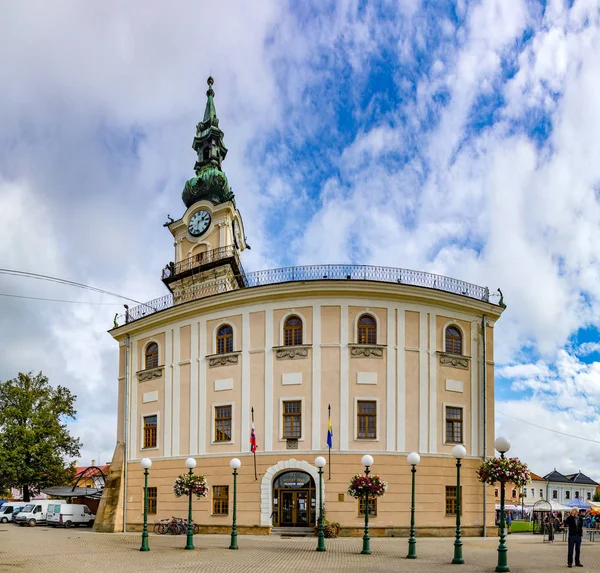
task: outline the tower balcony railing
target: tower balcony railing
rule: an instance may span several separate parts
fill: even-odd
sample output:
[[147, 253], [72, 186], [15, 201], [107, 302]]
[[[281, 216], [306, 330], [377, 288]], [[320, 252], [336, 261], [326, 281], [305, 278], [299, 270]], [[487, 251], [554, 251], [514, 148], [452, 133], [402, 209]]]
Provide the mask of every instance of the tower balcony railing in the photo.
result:
[[[236, 275], [233, 280], [226, 279], [191, 287], [174, 295], [172, 293], [129, 309], [127, 313], [118, 317], [119, 324], [130, 322], [183, 303], [243, 288], [252, 288], [267, 285], [294, 282], [334, 280], [335, 281], [371, 281], [428, 288], [463, 296], [489, 303], [490, 294], [488, 288], [445, 276], [415, 270], [364, 265], [333, 265], [320, 265], [300, 266], [258, 271]], [[189, 258], [179, 264], [179, 274], [183, 273], [182, 266], [188, 264]], [[176, 266], [175, 273], [166, 278], [178, 277]]]
[[[237, 250], [233, 245], [226, 246], [196, 254], [176, 263], [171, 262], [166, 265], [162, 272], [162, 280], [167, 284], [193, 274], [213, 267], [227, 260], [231, 261], [234, 273], [237, 276], [244, 277], [245, 275]], [[241, 284], [239, 286], [247, 286]]]

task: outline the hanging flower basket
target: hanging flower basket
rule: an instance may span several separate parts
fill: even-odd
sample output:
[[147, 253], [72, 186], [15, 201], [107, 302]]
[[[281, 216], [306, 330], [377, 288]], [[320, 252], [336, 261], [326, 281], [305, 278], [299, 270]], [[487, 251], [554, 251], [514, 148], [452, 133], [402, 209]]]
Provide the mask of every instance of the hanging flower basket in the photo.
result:
[[480, 482], [492, 485], [499, 482], [502, 483], [509, 482], [514, 484], [518, 487], [523, 487], [532, 479], [527, 465], [516, 458], [495, 458], [486, 459], [477, 470], [477, 475]]
[[176, 497], [189, 496], [190, 492], [198, 498], [206, 497], [208, 492], [208, 485], [205, 476], [194, 474], [182, 474], [176, 478], [173, 488]]
[[363, 497], [368, 493], [369, 497], [380, 497], [384, 495], [388, 486], [387, 482], [383, 481], [379, 475], [370, 474], [369, 476], [361, 474], [356, 474], [350, 481], [350, 482], [347, 492], [350, 496], [357, 499]]

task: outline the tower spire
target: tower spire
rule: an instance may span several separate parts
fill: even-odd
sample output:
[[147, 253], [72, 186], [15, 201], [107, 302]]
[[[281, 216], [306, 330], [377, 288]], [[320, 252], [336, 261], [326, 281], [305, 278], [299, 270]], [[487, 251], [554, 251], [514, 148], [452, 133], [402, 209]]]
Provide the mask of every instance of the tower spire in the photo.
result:
[[228, 151], [223, 142], [224, 133], [219, 127], [219, 120], [217, 116], [214, 101], [213, 79], [211, 75], [207, 80], [208, 88], [206, 93], [207, 99], [203, 120], [196, 127], [196, 133], [192, 145], [197, 154], [197, 159], [194, 166], [195, 176], [186, 183], [182, 196], [183, 200], [187, 207], [201, 200], [209, 200], [216, 205], [223, 202], [233, 200], [233, 194], [229, 187], [226, 175], [222, 170], [222, 163]]
[[214, 104], [214, 91], [212, 87], [214, 83], [214, 79], [210, 75], [207, 81], [209, 88], [206, 93], [207, 99], [204, 116], [202, 123], [204, 124], [209, 123], [218, 127], [218, 119], [216, 114], [216, 110]]

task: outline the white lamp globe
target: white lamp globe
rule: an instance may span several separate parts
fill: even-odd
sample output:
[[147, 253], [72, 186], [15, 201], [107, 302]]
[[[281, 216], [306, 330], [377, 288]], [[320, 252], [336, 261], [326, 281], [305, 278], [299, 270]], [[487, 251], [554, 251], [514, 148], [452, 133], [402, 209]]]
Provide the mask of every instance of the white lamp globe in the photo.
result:
[[326, 460], [324, 457], [320, 456], [318, 456], [315, 460], [315, 466], [318, 468], [324, 468], [326, 465]]
[[407, 463], [410, 465], [415, 466], [419, 464], [420, 462], [420, 456], [419, 454], [415, 452], [411, 452], [407, 457]]
[[151, 459], [147, 458], [143, 458], [140, 463], [141, 463], [141, 467], [145, 470], [150, 469], [152, 465], [152, 463]]
[[229, 464], [231, 469], [236, 470], [238, 470], [241, 466], [241, 461], [237, 458], [233, 458], [230, 462]]
[[510, 448], [510, 443], [507, 438], [501, 437], [499, 437], [495, 440], [494, 445], [496, 450], [502, 454], [507, 452]]
[[190, 457], [191, 458], [187, 458], [185, 464], [188, 469], [192, 469], [196, 467], [196, 461], [195, 459]]
[[368, 467], [372, 466], [374, 462], [374, 460], [372, 456], [368, 454], [367, 454], [362, 457], [361, 462], [363, 466]]
[[464, 446], [460, 444], [459, 444], [453, 447], [452, 454], [456, 459], [461, 459], [465, 457], [467, 452]]

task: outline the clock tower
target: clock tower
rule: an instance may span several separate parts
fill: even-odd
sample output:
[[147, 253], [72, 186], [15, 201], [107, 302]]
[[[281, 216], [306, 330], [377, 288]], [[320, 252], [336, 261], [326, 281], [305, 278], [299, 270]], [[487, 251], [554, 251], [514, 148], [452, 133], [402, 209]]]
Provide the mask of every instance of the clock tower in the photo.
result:
[[195, 176], [187, 181], [182, 192], [182, 199], [187, 209], [181, 218], [167, 225], [174, 238], [175, 253], [173, 261], [163, 269], [162, 280], [173, 294], [175, 304], [239, 288], [245, 286], [245, 276], [238, 254], [247, 247], [241, 215], [236, 207], [233, 193], [221, 166], [227, 153], [214, 104], [213, 78], [209, 77], [207, 81], [209, 88], [206, 93], [207, 101], [203, 119], [196, 127], [196, 132], [192, 145], [198, 156], [194, 168]]

